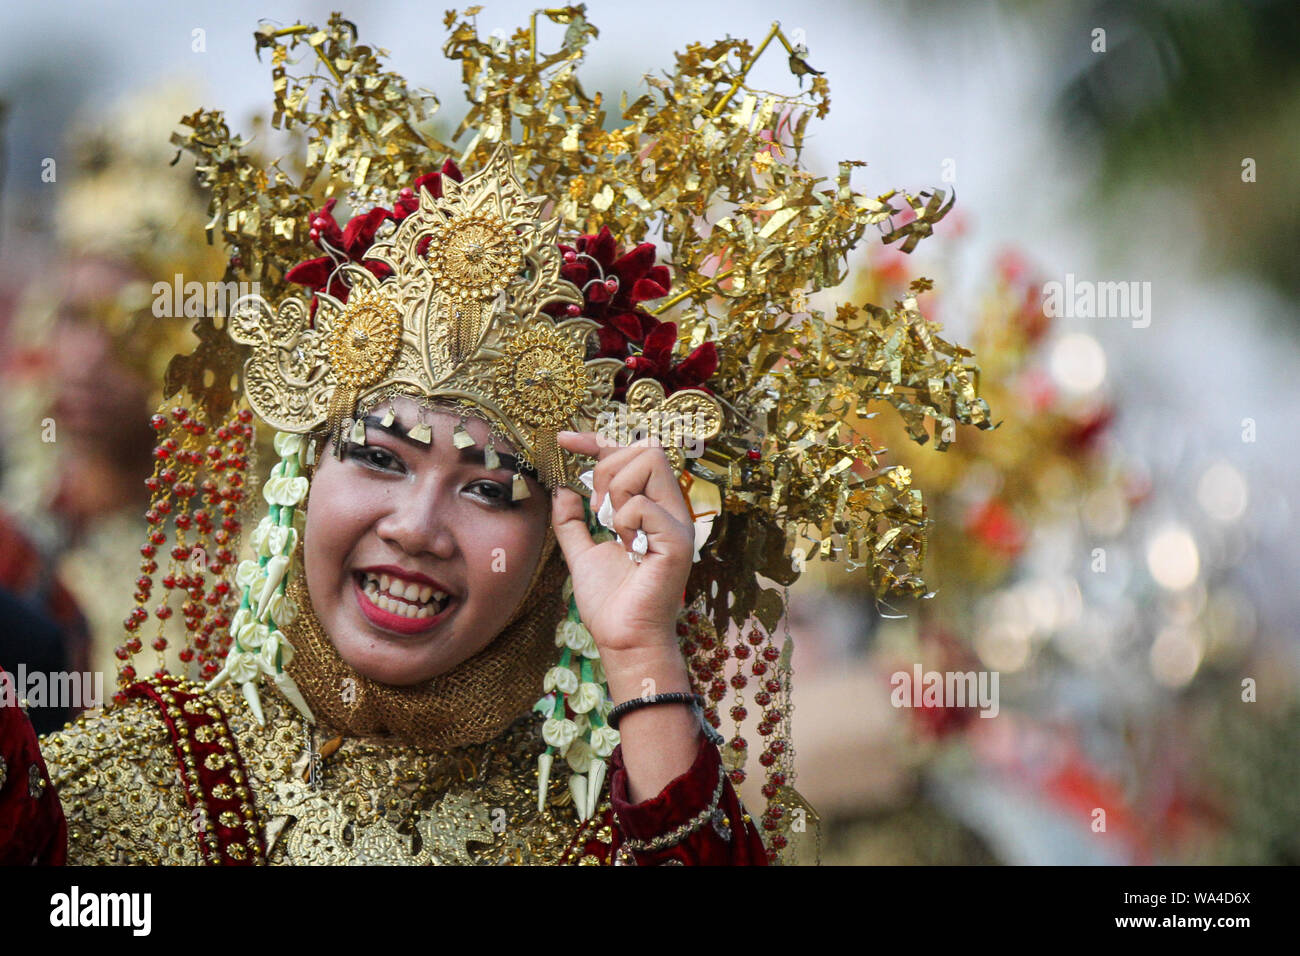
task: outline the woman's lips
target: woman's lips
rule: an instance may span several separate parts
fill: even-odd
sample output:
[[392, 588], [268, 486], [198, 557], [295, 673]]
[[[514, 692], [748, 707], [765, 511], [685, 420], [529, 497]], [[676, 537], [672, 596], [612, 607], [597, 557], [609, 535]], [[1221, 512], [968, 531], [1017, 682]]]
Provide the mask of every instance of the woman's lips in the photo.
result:
[[456, 603], [455, 599], [450, 599], [442, 611], [428, 618], [410, 618], [390, 612], [374, 604], [365, 593], [355, 574], [352, 578], [354, 590], [359, 608], [370, 623], [379, 628], [405, 635], [421, 634], [433, 630], [445, 620], [454, 608]]

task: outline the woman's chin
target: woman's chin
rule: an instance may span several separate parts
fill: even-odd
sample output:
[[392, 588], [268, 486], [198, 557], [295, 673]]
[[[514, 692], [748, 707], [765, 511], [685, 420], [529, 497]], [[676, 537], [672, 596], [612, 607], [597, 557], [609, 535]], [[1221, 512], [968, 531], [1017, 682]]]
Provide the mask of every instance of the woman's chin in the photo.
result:
[[379, 683], [397, 687], [409, 687], [425, 682], [439, 673], [440, 669], [429, 664], [424, 655], [413, 655], [411, 648], [392, 647], [388, 642], [359, 636], [354, 640], [335, 641], [335, 647], [341, 659], [360, 676]]

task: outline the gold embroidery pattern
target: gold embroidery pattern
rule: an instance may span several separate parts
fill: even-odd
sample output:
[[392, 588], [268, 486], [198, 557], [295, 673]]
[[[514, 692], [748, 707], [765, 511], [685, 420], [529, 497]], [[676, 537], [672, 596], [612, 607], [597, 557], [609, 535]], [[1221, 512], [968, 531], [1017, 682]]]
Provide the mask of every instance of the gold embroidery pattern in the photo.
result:
[[[612, 831], [610, 823], [613, 819], [612, 806], [607, 800], [598, 802], [596, 810], [580, 827], [573, 844], [560, 862], [581, 865], [596, 865], [609, 864], [609, 850], [612, 840]], [[586, 851], [586, 847], [594, 839], [602, 845], [597, 852]]]
[[712, 822], [720, 837], [729, 841], [731, 836], [730, 823], [718, 806], [725, 786], [726, 770], [720, 764], [718, 774], [718, 781], [709, 805], [685, 823], [668, 832], [647, 840], [627, 839], [623, 844], [628, 850], [636, 852], [657, 852], [677, 845], [702, 827], [707, 822]]
[[29, 797], [33, 800], [39, 800], [43, 794], [46, 786], [46, 782], [37, 764], [33, 763], [28, 767], [28, 787]]
[[[539, 744], [533, 716], [526, 716], [489, 744], [444, 751], [423, 751], [380, 738], [347, 738], [318, 768], [319, 790], [310, 787], [306, 730], [299, 715], [276, 694], [263, 702], [268, 726], [260, 729], [239, 702], [239, 690], [224, 687], [182, 706], [220, 708], [227, 716], [231, 738], [247, 770], [247, 783], [266, 839], [268, 863], [277, 864], [475, 865], [581, 863], [583, 859], [564, 859], [577, 836], [569, 791], [558, 778], [551, 780], [546, 810], [537, 812], [536, 761]], [[69, 824], [69, 864], [199, 865], [205, 861], [198, 840], [208, 821], [191, 819], [169, 732], [152, 702], [133, 701], [106, 714], [96, 710], [41, 740], [46, 761]], [[238, 860], [248, 855], [244, 846], [233, 843], [228, 852]], [[600, 825], [608, 801], [590, 824]]]
[[[443, 751], [424, 751], [381, 738], [345, 738], [335, 751], [317, 765], [318, 789], [312, 789], [305, 728], [299, 715], [277, 696], [265, 703], [267, 726], [259, 729], [242, 709], [231, 709], [231, 726], [265, 815], [269, 862], [276, 864], [484, 865], [483, 864], [557, 864], [576, 836], [568, 789], [558, 780], [551, 781], [547, 809], [539, 814], [536, 803], [536, 761], [539, 744], [533, 716], [525, 716], [488, 744]], [[235, 704], [234, 691], [218, 692], [224, 703]]]
[[[201, 685], [173, 678], [153, 678], [134, 688], [130, 695], [150, 699], [156, 697], [174, 728], [174, 746], [180, 755], [181, 782], [205, 863], [220, 865], [232, 860], [263, 862], [263, 852], [252, 795], [247, 785], [221, 709], [207, 699], [206, 706], [196, 708], [189, 705], [204, 702]], [[213, 742], [205, 744], [197, 740], [192, 723], [184, 717], [185, 712], [210, 722], [201, 726], [213, 730]], [[220, 806], [214, 793], [208, 789], [222, 783], [234, 784], [229, 806]], [[196, 766], [201, 755], [204, 768], [225, 778], [204, 782]], [[216, 828], [217, 824], [232, 831], [224, 837]], [[205, 755], [201, 751], [214, 748]]]
[[88, 711], [66, 727], [40, 739], [50, 777], [68, 821], [69, 865], [198, 865], [203, 862], [195, 828], [189, 813], [170, 735], [153, 702], [133, 701], [111, 712]]

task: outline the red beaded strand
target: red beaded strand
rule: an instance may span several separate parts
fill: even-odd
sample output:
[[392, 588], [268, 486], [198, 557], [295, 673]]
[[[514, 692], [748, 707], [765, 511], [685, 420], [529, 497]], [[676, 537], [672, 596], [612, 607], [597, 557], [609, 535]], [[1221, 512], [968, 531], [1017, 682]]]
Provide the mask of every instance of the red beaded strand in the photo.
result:
[[[147, 540], [141, 548], [141, 575], [136, 581], [135, 606], [124, 622], [127, 640], [114, 651], [119, 661], [119, 691], [113, 696], [116, 703], [125, 701], [124, 688], [138, 677], [133, 657], [144, 649], [140, 628], [149, 618], [159, 549], [166, 545], [168, 518], [176, 536], [166, 575], [160, 580], [168, 592], [152, 611], [159, 625], [151, 646], [158, 654], [158, 674], [165, 673], [166, 623], [175, 614], [169, 600], [172, 591], [182, 592], [181, 614], [185, 624], [185, 643], [178, 656], [186, 665], [198, 658], [197, 668], [205, 680], [215, 676], [230, 645], [228, 626], [233, 615], [234, 593], [222, 573], [233, 563], [241, 525], [237, 516], [245, 496], [244, 485], [253, 433], [251, 411], [241, 408], [216, 430], [214, 443], [208, 438], [210, 429], [202, 413], [177, 404], [153, 416], [150, 423], [160, 438], [153, 451], [154, 469], [146, 483], [152, 497], [146, 514]], [[221, 509], [220, 527], [215, 523], [213, 508]]]
[[[755, 627], [749, 635], [749, 642], [754, 652], [750, 671], [762, 688], [754, 694], [754, 703], [763, 709], [757, 733], [767, 741], [758, 761], [768, 773], [761, 792], [768, 801], [761, 819], [761, 826], [767, 835], [769, 861], [774, 862], [789, 843], [783, 832], [785, 809], [779, 802], [774, 802], [783, 787], [793, 785], [790, 713], [790, 669], [778, 667], [783, 652], [770, 634]], [[787, 621], [785, 640], [790, 641]]]
[[219, 509], [221, 527], [211, 534], [218, 548], [208, 566], [214, 579], [203, 600], [214, 609], [214, 614], [203, 626], [196, 643], [200, 672], [203, 680], [210, 680], [218, 673], [233, 640], [228, 628], [235, 611], [236, 593], [222, 573], [235, 561], [234, 549], [241, 530], [239, 516], [245, 497], [244, 478], [249, 466], [248, 452], [253, 440], [252, 414], [248, 409], [241, 409], [218, 429], [215, 437], [222, 445], [209, 447], [207, 454], [215, 477], [203, 482], [204, 500], [208, 507]]
[[[780, 667], [782, 648], [757, 622], [740, 632], [733, 646], [718, 637], [707, 617], [694, 609], [686, 613], [677, 628], [693, 689], [707, 698], [706, 718], [716, 729], [722, 723], [717, 707], [731, 689], [734, 695], [728, 714], [734, 723], [734, 734], [723, 746], [732, 752], [724, 754], [733, 785], [740, 786], [747, 777], [748, 742], [741, 729], [753, 714], [745, 696], [748, 691], [760, 717], [756, 731], [764, 743], [758, 759], [766, 778], [760, 790], [768, 802], [759, 822], [772, 861], [788, 846], [786, 810], [778, 799], [783, 788], [793, 785], [791, 732], [790, 669]], [[785, 640], [789, 640], [788, 625]]]

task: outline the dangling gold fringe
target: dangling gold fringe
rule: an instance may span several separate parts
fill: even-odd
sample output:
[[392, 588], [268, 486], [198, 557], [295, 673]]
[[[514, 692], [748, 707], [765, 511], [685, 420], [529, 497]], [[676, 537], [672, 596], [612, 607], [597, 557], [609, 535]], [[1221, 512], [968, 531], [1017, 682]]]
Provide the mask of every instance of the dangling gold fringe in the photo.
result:
[[528, 488], [526, 479], [522, 474], [517, 473], [513, 476], [512, 483], [512, 491], [511, 500], [517, 502], [529, 497], [531, 493]]
[[453, 432], [453, 446], [461, 450], [475, 445], [475, 441], [468, 431], [465, 427], [463, 421], [458, 423]]
[[539, 429], [535, 434], [535, 446], [534, 450], [535, 464], [543, 484], [552, 489], [567, 485], [568, 481], [564, 460], [558, 445], [557, 431], [553, 429]]
[[331, 397], [327, 418], [329, 437], [334, 441], [334, 452], [336, 457], [341, 457], [344, 437], [343, 430], [345, 420], [354, 415], [359, 391], [353, 386], [340, 384], [335, 389]]
[[477, 343], [481, 329], [482, 303], [476, 300], [471, 300], [458, 305], [453, 312], [453, 357], [455, 361], [462, 361], [470, 355]]

